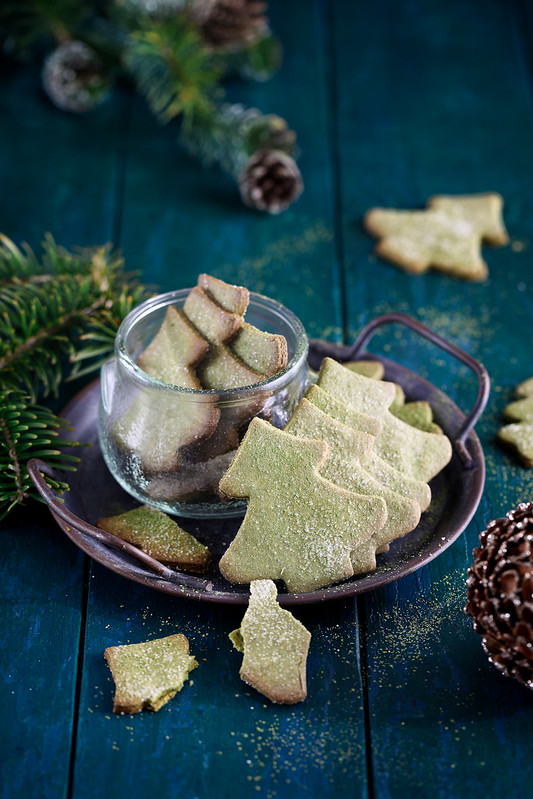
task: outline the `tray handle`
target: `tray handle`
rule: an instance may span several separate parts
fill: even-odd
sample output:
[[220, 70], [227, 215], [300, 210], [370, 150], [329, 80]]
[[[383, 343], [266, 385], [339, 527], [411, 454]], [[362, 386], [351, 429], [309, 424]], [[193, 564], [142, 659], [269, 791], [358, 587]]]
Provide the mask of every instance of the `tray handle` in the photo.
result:
[[181, 585], [185, 584], [190, 587], [197, 588], [205, 588], [207, 581], [175, 571], [133, 545], [83, 520], [67, 509], [64, 504], [47, 484], [43, 476], [44, 473], [54, 478], [54, 470], [49, 464], [37, 458], [32, 458], [27, 463], [28, 472], [35, 486], [51, 511], [72, 527], [109, 547], [126, 553], [141, 563], [151, 571], [163, 579]]
[[311, 351], [320, 359], [326, 355], [342, 361], [355, 360], [360, 357], [366, 345], [375, 333], [377, 329], [387, 324], [398, 323], [404, 325], [440, 348], [447, 352], [466, 365], [475, 373], [478, 381], [478, 393], [472, 409], [459, 429], [454, 443], [457, 454], [465, 468], [469, 469], [476, 465], [466, 446], [466, 441], [471, 431], [478, 420], [486, 405], [490, 390], [490, 379], [485, 367], [478, 361], [458, 347], [428, 328], [417, 320], [407, 315], [399, 313], [389, 313], [377, 317], [369, 322], [363, 329], [351, 346], [334, 345], [324, 342], [311, 342]]

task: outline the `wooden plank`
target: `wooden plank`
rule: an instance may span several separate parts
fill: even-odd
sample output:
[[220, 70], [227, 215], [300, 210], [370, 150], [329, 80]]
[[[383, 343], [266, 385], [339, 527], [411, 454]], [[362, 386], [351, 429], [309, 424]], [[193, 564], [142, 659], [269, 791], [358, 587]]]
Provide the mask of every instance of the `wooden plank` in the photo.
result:
[[117, 194], [120, 189], [122, 160], [117, 156], [121, 133], [127, 121], [124, 95], [117, 91], [112, 102], [93, 112], [77, 115], [60, 111], [53, 106], [41, 90], [38, 61], [24, 67], [8, 62], [3, 66], [1, 91], [3, 104], [2, 123], [0, 127], [0, 177], [2, 210], [1, 231], [17, 242], [26, 241], [34, 248], [38, 248], [45, 232], [51, 232], [57, 242], [68, 247], [102, 244], [113, 239]]
[[[0, 746], [2, 765], [1, 796], [60, 797], [68, 795], [72, 735], [75, 724], [79, 645], [84, 616], [86, 560], [58, 529], [45, 506], [36, 503], [4, 520], [0, 537], [0, 617], [3, 631], [1, 669], [4, 688], [0, 724]], [[68, 246], [102, 243], [111, 238], [116, 201], [117, 137], [122, 118], [120, 101], [98, 113], [76, 118], [58, 111], [41, 94], [38, 65], [15, 65], [2, 62], [0, 143], [1, 231], [19, 243], [26, 240], [37, 250], [46, 230], [52, 232], [58, 242]]]
[[[355, 626], [352, 603], [336, 603], [316, 609], [294, 611], [313, 634], [308, 669], [308, 699], [298, 706], [274, 706], [238, 678], [241, 656], [233, 648], [227, 634], [240, 625], [244, 608], [219, 607], [172, 598], [140, 588], [96, 567], [91, 585], [74, 788], [74, 796], [98, 797], [104, 784], [109, 791], [142, 796], [154, 789], [163, 797], [178, 795], [206, 797], [216, 784], [220, 797], [277, 796], [302, 795], [319, 787], [321, 796], [331, 796], [347, 786], [354, 787], [366, 764], [362, 730], [356, 726], [361, 706]], [[185, 633], [199, 665], [180, 694], [156, 714], [111, 717], [113, 686], [103, 655], [104, 646], [147, 640], [176, 632]]]
[[[493, 381], [493, 396], [478, 428], [488, 469], [485, 494], [475, 518], [463, 537], [427, 568], [365, 598], [367, 670], [373, 789], [379, 797], [411, 795], [466, 796], [473, 791], [496, 797], [522, 792], [532, 779], [525, 741], [531, 734], [531, 693], [499, 676], [483, 654], [478, 636], [462, 613], [466, 593], [465, 572], [479, 533], [488, 521], [531, 496], [531, 475], [498, 448], [494, 440], [511, 387], [529, 375], [530, 278], [527, 250], [532, 231], [532, 197], [522, 178], [532, 169], [530, 79], [525, 67], [531, 54], [519, 50], [517, 4], [493, 3], [480, 14], [476, 2], [433, 2], [397, 5], [381, 2], [355, 7], [334, 3], [340, 162], [342, 166], [341, 196], [349, 324], [354, 334], [367, 319], [390, 310], [408, 312], [485, 362]], [[434, 193], [467, 193], [493, 189], [502, 192], [512, 247], [486, 252], [491, 278], [483, 284], [467, 284], [435, 273], [411, 277], [371, 256], [373, 243], [359, 225], [363, 214], [371, 206], [418, 208]], [[463, 408], [472, 400], [471, 380], [445, 357], [413, 342], [412, 336], [390, 331], [379, 344], [385, 353], [416, 369], [448, 392]]]
[[[309, 666], [309, 699], [294, 707], [274, 706], [239, 680], [240, 656], [233, 650], [226, 635], [240, 623], [243, 610], [171, 599], [142, 589], [96, 567], [91, 582], [73, 793], [78, 799], [114, 792], [138, 797], [157, 791], [161, 797], [178, 795], [227, 797], [317, 795], [327, 797], [346, 792], [351, 796], [366, 796], [366, 759], [355, 609], [351, 601], [296, 612], [313, 634]], [[287, 44], [285, 64], [279, 76], [266, 85], [233, 89], [243, 101], [283, 115], [298, 129], [306, 188], [303, 198], [279, 218], [260, 215], [243, 208], [228, 178], [202, 169], [177, 149], [174, 130], [157, 128], [140, 101], [134, 101], [128, 153], [121, 241], [129, 266], [142, 269], [144, 279], [168, 289], [191, 285], [202, 270], [267, 294], [291, 306], [313, 335], [339, 333], [342, 318], [332, 233], [334, 225], [330, 195], [329, 153], [326, 132], [324, 75], [318, 11], [298, 2], [289, 8], [280, 3], [272, 3], [273, 27]], [[111, 717], [113, 687], [102, 655], [106, 646], [157, 637], [177, 631], [186, 633], [200, 665], [181, 693], [158, 713], [119, 718]], [[306, 42], [300, 50], [294, 42]]]
[[84, 559], [79, 551], [68, 544], [43, 505], [32, 510], [18, 511], [4, 523], [0, 540], [0, 579], [1, 583], [0, 624], [3, 632], [0, 665], [3, 686], [0, 728], [0, 751], [2, 755], [0, 794], [3, 798], [19, 796], [56, 798], [66, 796], [69, 776], [72, 728], [74, 722], [79, 633], [82, 617]]

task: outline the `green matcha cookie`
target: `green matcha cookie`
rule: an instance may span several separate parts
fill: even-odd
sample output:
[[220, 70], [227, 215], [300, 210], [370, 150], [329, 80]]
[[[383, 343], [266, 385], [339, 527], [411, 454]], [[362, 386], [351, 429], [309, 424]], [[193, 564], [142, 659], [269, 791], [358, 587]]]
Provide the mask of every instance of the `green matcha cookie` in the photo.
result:
[[[431, 500], [431, 489], [426, 482], [412, 479], [407, 477], [377, 455], [373, 448], [361, 462], [366, 471], [388, 488], [418, 503], [423, 511], [429, 507]], [[307, 390], [305, 397], [324, 412], [341, 422], [356, 429], [378, 436], [382, 430], [383, 422], [375, 417], [360, 413], [353, 408], [317, 386], [312, 386]]]
[[533, 395], [533, 377], [525, 380], [518, 385], [515, 392], [517, 398], [522, 398], [527, 397]]
[[[160, 389], [153, 387], [150, 396], [146, 395], [140, 387], [133, 396], [122, 397], [121, 402], [127, 404], [113, 428], [113, 434], [119, 447], [139, 461], [140, 467], [145, 475], [151, 475], [163, 472], [176, 471], [180, 469], [185, 448], [198, 444], [213, 435], [220, 417], [220, 412], [211, 400], [203, 402], [191, 402], [190, 396], [172, 388]], [[159, 393], [156, 401], [154, 393]]]
[[[239, 531], [220, 561], [221, 574], [233, 583], [248, 583], [256, 579], [282, 579], [290, 592], [311, 591], [354, 575], [351, 553], [382, 528], [386, 520], [386, 504], [382, 498], [362, 496], [336, 486], [318, 473], [325, 463], [330, 448], [324, 441], [300, 438], [278, 429], [258, 418], [254, 417], [232, 463], [220, 483], [220, 490], [229, 497], [248, 498], [247, 512]], [[366, 568], [373, 569], [373, 563], [370, 558]]]
[[533, 468], [533, 422], [524, 421], [507, 425], [501, 428], [498, 433], [498, 440], [503, 444], [515, 451], [524, 466], [529, 468]]
[[421, 211], [410, 211], [375, 208], [365, 214], [364, 223], [367, 231], [379, 239], [374, 252], [379, 256], [414, 274], [424, 273], [431, 267], [455, 277], [476, 281], [486, 279], [488, 272], [487, 266], [481, 255], [481, 243], [485, 242], [494, 246], [502, 246], [509, 240], [502, 220], [503, 199], [496, 192], [476, 195], [454, 196], [436, 196], [430, 199], [427, 208]]
[[504, 411], [504, 415], [505, 419], [512, 422], [515, 421], [520, 422], [524, 421], [533, 422], [533, 395], [531, 395], [515, 401], [507, 405]]
[[[158, 500], [172, 503], [178, 501], [193, 501], [209, 495], [217, 495], [219, 482], [235, 454], [235, 449], [228, 452], [215, 456], [206, 461], [198, 461], [184, 462], [182, 468], [179, 472], [154, 477], [150, 480], [145, 488], [146, 495], [154, 500]], [[236, 448], [239, 443], [237, 438]]]
[[433, 414], [431, 406], [428, 401], [414, 401], [405, 403], [395, 408], [391, 407], [391, 412], [400, 419], [406, 423], [423, 431], [442, 434], [442, 430], [433, 420]]
[[148, 374], [170, 384], [195, 389], [201, 389], [201, 385], [198, 379], [194, 368], [207, 354], [209, 347], [208, 343], [198, 332], [180, 309], [173, 306], [168, 306], [162, 325], [151, 342], [141, 354], [138, 359], [138, 365]]
[[183, 529], [172, 519], [160, 510], [147, 506], [141, 506], [134, 509], [115, 516], [102, 518], [97, 521], [98, 527], [136, 546], [148, 554], [167, 565], [185, 570], [204, 573], [210, 561], [209, 550]]
[[277, 588], [271, 580], [254, 580], [250, 586], [250, 597], [248, 606], [239, 629], [232, 632], [230, 637], [236, 649], [244, 654], [240, 672], [241, 679], [275, 703], [293, 704], [304, 700], [307, 695], [306, 672], [306, 662], [311, 635], [303, 625], [288, 611], [281, 608], [277, 601]]
[[533, 468], [533, 378], [527, 378], [516, 387], [515, 394], [518, 399], [505, 407], [504, 416], [507, 421], [514, 422], [501, 428], [498, 434], [498, 440], [516, 453], [523, 465], [529, 468]]
[[227, 389], [250, 385], [261, 381], [264, 377], [249, 367], [232, 353], [226, 343], [235, 336], [242, 323], [242, 317], [226, 310], [212, 299], [201, 287], [197, 286], [190, 291], [184, 305], [184, 312], [203, 337], [209, 341], [209, 353], [197, 367], [197, 371], [202, 387], [209, 389]]
[[359, 360], [357, 361], [351, 361], [343, 363], [344, 366], [349, 369], [372, 379], [381, 380], [384, 376], [384, 368], [380, 361], [364, 360]]
[[213, 276], [204, 273], [199, 275], [197, 285], [202, 289], [219, 305], [225, 310], [242, 317], [246, 312], [249, 302], [249, 291], [247, 288], [225, 282]]
[[[113, 433], [119, 446], [139, 459], [142, 470], [147, 474], [171, 471], [179, 468], [183, 448], [210, 437], [216, 428], [220, 414], [212, 401], [192, 403], [189, 396], [177, 391], [153, 387], [149, 397], [141, 388], [131, 397], [123, 397], [119, 400], [126, 405], [114, 427]], [[183, 312], [173, 306], [169, 306], [159, 330], [151, 342], [138, 358], [138, 364], [145, 373], [168, 384], [199, 390], [201, 386], [196, 374], [195, 366], [208, 352], [208, 343], [193, 326]], [[157, 414], [154, 410], [154, 393], [159, 393], [160, 398], [157, 404]]]
[[189, 644], [187, 639], [182, 633], [142, 643], [110, 647], [105, 650], [104, 656], [110, 668], [115, 685], [115, 691], [113, 712], [118, 714], [137, 713], [145, 709], [157, 711], [181, 690], [190, 671], [197, 667], [198, 663], [189, 653]]
[[353, 428], [336, 420], [303, 398], [285, 428], [287, 432], [303, 437], [323, 439], [331, 448], [324, 465], [320, 471], [322, 476], [341, 487], [359, 494], [382, 497], [387, 504], [387, 519], [382, 528], [351, 553], [354, 574], [366, 571], [369, 560], [373, 560], [375, 569], [375, 555], [377, 551], [384, 551], [389, 543], [411, 531], [419, 524], [421, 509], [418, 503], [399, 494], [386, 487], [367, 472], [362, 464], [368, 457], [373, 445], [374, 437]]
[[374, 447], [376, 454], [403, 474], [416, 480], [428, 482], [445, 467], [451, 458], [452, 450], [450, 440], [444, 435], [422, 431], [404, 422], [389, 411], [397, 390], [393, 383], [372, 380], [347, 369], [331, 358], [324, 358], [316, 384], [360, 412], [380, 418], [383, 423], [383, 429], [376, 439]]
[[[281, 335], [267, 333], [243, 321], [238, 331], [228, 344], [229, 349], [245, 364], [265, 378], [272, 376], [286, 366], [288, 357], [287, 344], [285, 338]], [[249, 291], [245, 288], [225, 283], [218, 279], [202, 273], [198, 280], [198, 285], [217, 303], [225, 310], [231, 313], [244, 316], [249, 302]]]

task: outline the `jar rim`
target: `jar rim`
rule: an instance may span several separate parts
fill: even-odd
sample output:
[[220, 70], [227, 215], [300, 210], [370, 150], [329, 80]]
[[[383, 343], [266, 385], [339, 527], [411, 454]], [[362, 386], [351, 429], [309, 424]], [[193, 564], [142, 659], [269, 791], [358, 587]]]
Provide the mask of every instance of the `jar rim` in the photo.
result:
[[137, 381], [148, 387], [166, 389], [191, 398], [216, 398], [220, 401], [226, 399], [230, 400], [248, 396], [260, 390], [277, 391], [285, 385], [299, 369], [307, 357], [309, 342], [305, 328], [297, 316], [285, 306], [269, 297], [250, 291], [250, 307], [259, 307], [276, 315], [292, 328], [296, 341], [295, 351], [285, 367], [274, 375], [256, 383], [227, 389], [197, 389], [171, 384], [150, 375], [140, 368], [128, 351], [126, 340], [134, 327], [152, 313], [186, 298], [192, 289], [184, 288], [159, 294], [144, 301], [129, 312], [120, 325], [115, 340], [115, 353], [118, 361], [134, 374]]

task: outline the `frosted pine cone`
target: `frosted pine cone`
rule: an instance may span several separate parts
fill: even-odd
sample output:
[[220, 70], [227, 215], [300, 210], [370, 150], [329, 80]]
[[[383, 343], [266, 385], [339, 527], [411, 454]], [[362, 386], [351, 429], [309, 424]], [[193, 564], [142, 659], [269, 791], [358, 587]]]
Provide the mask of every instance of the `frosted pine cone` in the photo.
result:
[[253, 154], [245, 166], [239, 180], [239, 186], [243, 202], [250, 207], [276, 214], [288, 208], [301, 194], [303, 190], [303, 183], [300, 172], [293, 158], [280, 150], [261, 150]]
[[53, 103], [62, 110], [73, 112], [85, 112], [93, 109], [106, 100], [109, 94], [111, 83], [97, 54], [90, 47], [79, 41], [70, 41], [61, 44], [49, 55], [44, 64], [42, 75], [43, 86], [46, 93]]
[[267, 28], [268, 24], [265, 14], [267, 4], [261, 0], [213, 0], [207, 5], [204, 0], [198, 4], [205, 7], [200, 29], [205, 42], [214, 49], [237, 49], [245, 46], [256, 40]]
[[483, 646], [492, 663], [506, 675], [514, 677], [533, 689], [533, 502], [522, 503], [503, 518], [491, 521], [480, 537], [481, 547], [474, 550], [474, 561], [467, 573], [467, 604], [465, 610], [473, 619], [475, 631], [483, 636]]

